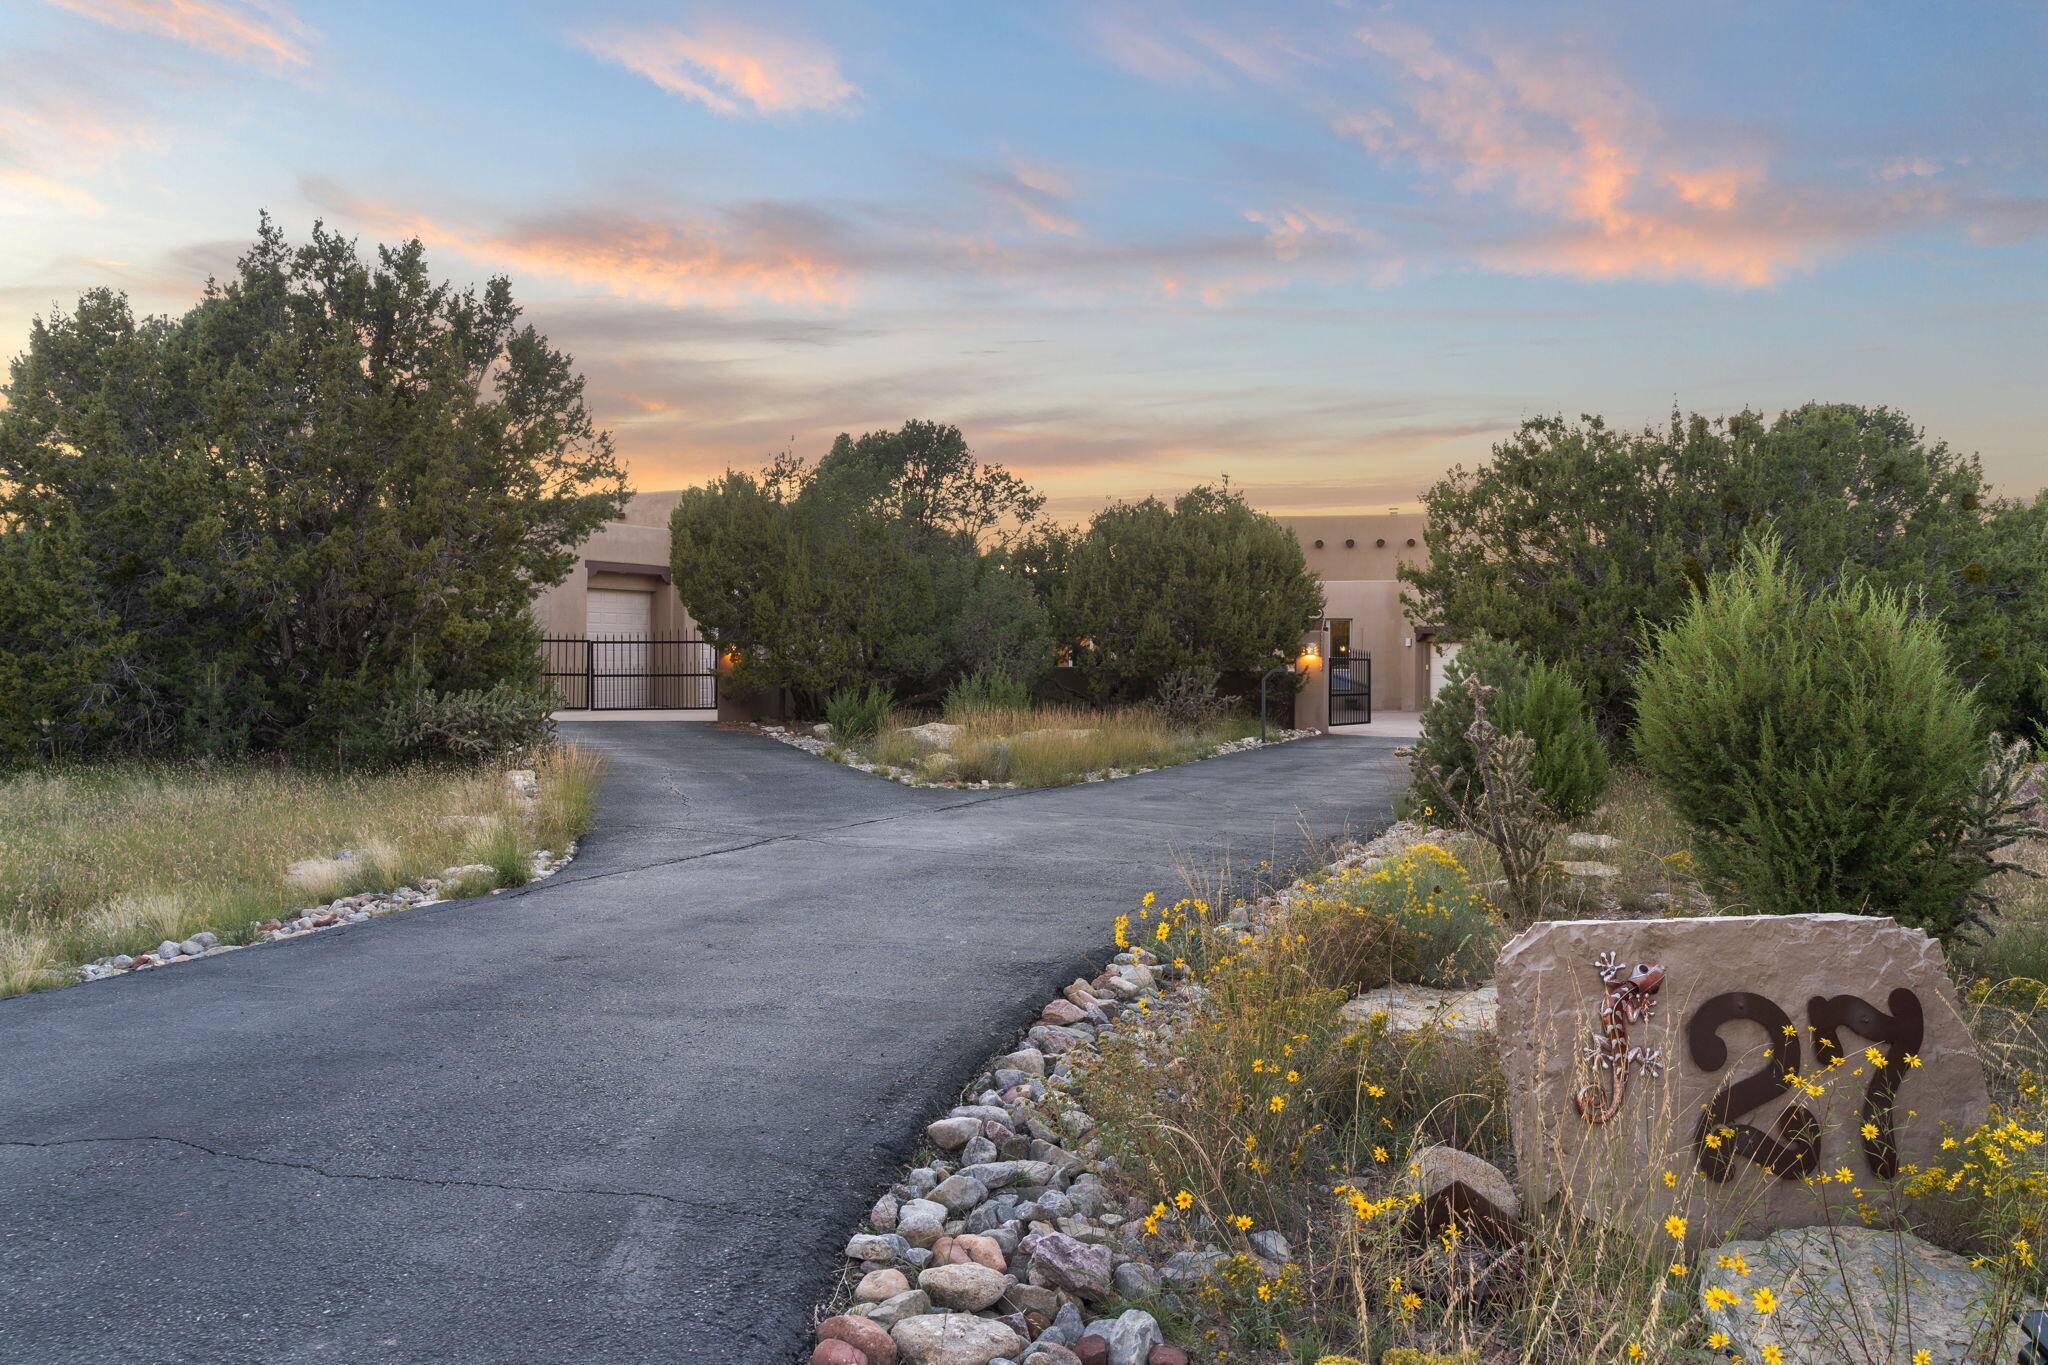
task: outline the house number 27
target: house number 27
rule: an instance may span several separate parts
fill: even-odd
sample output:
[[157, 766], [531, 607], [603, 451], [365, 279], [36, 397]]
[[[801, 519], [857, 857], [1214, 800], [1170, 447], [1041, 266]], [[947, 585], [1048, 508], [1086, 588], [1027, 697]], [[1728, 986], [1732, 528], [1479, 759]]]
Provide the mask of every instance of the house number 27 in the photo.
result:
[[[1818, 1118], [1802, 1104], [1787, 1104], [1767, 1130], [1735, 1121], [1790, 1090], [1801, 1067], [1801, 1039], [1784, 1009], [1762, 994], [1738, 990], [1713, 997], [1695, 1011], [1686, 1025], [1686, 1043], [1693, 1063], [1710, 1074], [1726, 1067], [1730, 1053], [1720, 1031], [1733, 1022], [1748, 1021], [1764, 1029], [1770, 1052], [1759, 1070], [1725, 1085], [1711, 1100], [1694, 1133], [1699, 1169], [1717, 1183], [1730, 1179], [1738, 1156], [1787, 1179], [1811, 1175], [1820, 1166], [1822, 1137]], [[1856, 996], [1811, 997], [1806, 1008], [1818, 1062], [1824, 1067], [1845, 1057], [1840, 1035], [1844, 1027], [1882, 1047], [1883, 1065], [1873, 1063], [1861, 1110], [1862, 1149], [1869, 1168], [1880, 1179], [1896, 1176], [1899, 1164], [1892, 1110], [1905, 1069], [1902, 1057], [1919, 1051], [1924, 1037], [1924, 1014], [1918, 995], [1902, 987], [1889, 992], [1889, 1014]]]

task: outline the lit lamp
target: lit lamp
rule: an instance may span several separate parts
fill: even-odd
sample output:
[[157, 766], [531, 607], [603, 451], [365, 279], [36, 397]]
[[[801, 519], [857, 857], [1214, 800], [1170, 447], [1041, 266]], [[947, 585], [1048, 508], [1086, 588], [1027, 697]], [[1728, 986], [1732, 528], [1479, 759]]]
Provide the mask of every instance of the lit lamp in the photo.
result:
[[1296, 670], [1302, 672], [1311, 672], [1320, 658], [1319, 646], [1312, 641], [1304, 644], [1296, 663]]

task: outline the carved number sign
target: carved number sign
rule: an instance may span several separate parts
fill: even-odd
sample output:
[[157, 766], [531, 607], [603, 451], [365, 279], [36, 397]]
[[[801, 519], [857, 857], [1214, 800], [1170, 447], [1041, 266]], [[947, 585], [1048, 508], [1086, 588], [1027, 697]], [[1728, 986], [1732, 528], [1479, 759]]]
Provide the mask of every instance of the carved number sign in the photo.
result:
[[[1730, 1179], [1738, 1155], [1787, 1180], [1817, 1171], [1821, 1158], [1821, 1129], [1815, 1115], [1801, 1104], [1786, 1105], [1768, 1131], [1733, 1121], [1789, 1091], [1802, 1062], [1800, 1036], [1782, 1007], [1760, 994], [1738, 991], [1712, 997], [1687, 1022], [1686, 1039], [1692, 1061], [1709, 1074], [1728, 1063], [1729, 1051], [1719, 1032], [1730, 1023], [1747, 1020], [1764, 1029], [1769, 1041], [1769, 1053], [1760, 1069], [1723, 1087], [1713, 1098], [1695, 1130], [1694, 1143], [1701, 1171], [1717, 1183]], [[1825, 1066], [1844, 1058], [1840, 1034], [1844, 1027], [1883, 1046], [1884, 1066], [1874, 1066], [1861, 1109], [1859, 1127], [1875, 1131], [1861, 1142], [1867, 1166], [1881, 1179], [1896, 1176], [1899, 1164], [1892, 1110], [1905, 1067], [1901, 1059], [1922, 1047], [1925, 1020], [1920, 998], [1902, 987], [1889, 993], [1889, 1015], [1856, 996], [1811, 997], [1806, 1013], [1819, 1064]], [[1718, 1144], [1707, 1141], [1716, 1133], [1723, 1137]]]

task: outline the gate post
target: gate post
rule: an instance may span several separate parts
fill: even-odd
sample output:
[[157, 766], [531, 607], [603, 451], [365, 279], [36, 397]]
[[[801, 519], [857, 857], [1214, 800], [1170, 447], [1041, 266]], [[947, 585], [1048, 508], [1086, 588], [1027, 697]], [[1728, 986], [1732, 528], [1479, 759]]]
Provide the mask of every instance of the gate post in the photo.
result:
[[1331, 641], [1329, 631], [1325, 628], [1306, 631], [1302, 637], [1298, 667], [1303, 679], [1295, 697], [1294, 728], [1310, 730], [1324, 734], [1330, 733], [1329, 719], [1330, 715], [1328, 657]]

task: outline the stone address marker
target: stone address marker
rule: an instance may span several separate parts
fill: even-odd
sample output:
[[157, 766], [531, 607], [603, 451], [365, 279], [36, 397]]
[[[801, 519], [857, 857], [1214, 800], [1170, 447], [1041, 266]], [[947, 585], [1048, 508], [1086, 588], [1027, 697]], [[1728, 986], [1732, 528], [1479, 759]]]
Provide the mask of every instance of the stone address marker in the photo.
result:
[[[1981, 1067], [1960, 1014], [1940, 943], [1886, 917], [1815, 915], [1542, 922], [1516, 935], [1499, 956], [1499, 1034], [1520, 1182], [1532, 1206], [1559, 1194], [1576, 1211], [1657, 1231], [1673, 1212], [1687, 1218], [1690, 1237], [1715, 1239], [1820, 1223], [1820, 1194], [1803, 1177], [1846, 1167], [1869, 1196], [1903, 1165], [1936, 1163], [1945, 1131], [1958, 1137], [1987, 1116], [1988, 1098]], [[1855, 1221], [1848, 1186], [1824, 1187], [1839, 1216]], [[1789, 1071], [1823, 1087], [1819, 1096], [1785, 1078]]]

